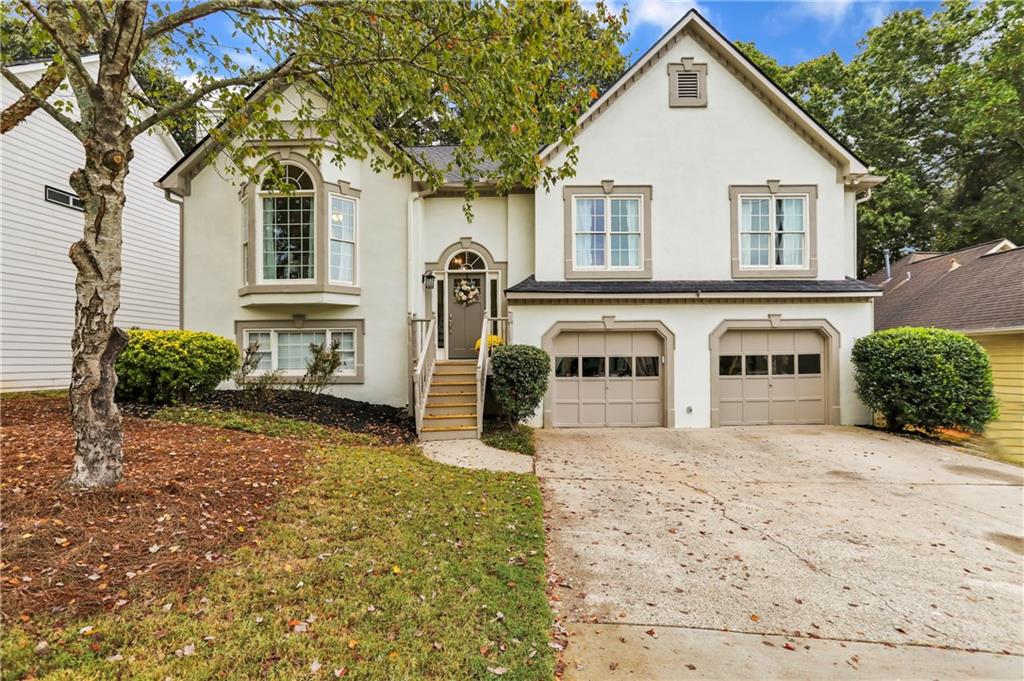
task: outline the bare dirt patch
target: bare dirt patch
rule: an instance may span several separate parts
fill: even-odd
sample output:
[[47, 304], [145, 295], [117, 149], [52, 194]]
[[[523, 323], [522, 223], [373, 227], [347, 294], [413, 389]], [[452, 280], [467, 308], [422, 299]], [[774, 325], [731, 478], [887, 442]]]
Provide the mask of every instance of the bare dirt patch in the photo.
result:
[[116, 610], [135, 600], [153, 598], [172, 590], [189, 590], [207, 570], [223, 563], [234, 548], [249, 541], [253, 527], [263, 519], [272, 504], [301, 480], [308, 443], [213, 428], [125, 417], [125, 481], [112, 490], [85, 492], [65, 488], [73, 456], [73, 434], [69, 422], [66, 398], [45, 397], [3, 401], [0, 437], [4, 460], [0, 488], [3, 498], [3, 560], [0, 564], [3, 620], [19, 619], [28, 626], [38, 618], [61, 620], [100, 610]]

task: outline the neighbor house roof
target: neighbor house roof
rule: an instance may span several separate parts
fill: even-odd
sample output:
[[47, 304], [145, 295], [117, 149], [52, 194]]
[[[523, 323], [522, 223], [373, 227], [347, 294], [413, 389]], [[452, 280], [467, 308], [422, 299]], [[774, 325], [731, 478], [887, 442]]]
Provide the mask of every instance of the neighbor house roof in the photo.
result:
[[943, 253], [911, 254], [893, 263], [891, 276], [887, 278], [884, 268], [866, 280], [883, 288], [884, 295], [875, 302], [875, 330], [904, 326], [938, 327], [966, 331], [976, 331], [1024, 328], [1024, 250], [1004, 238], [962, 249]]
[[871, 296], [879, 293], [878, 287], [855, 279], [830, 280], [599, 280], [539, 281], [532, 275], [505, 291], [512, 297], [526, 298], [545, 295], [602, 297], [611, 296], [675, 297], [712, 297], [745, 295], [758, 296], [778, 296], [807, 295]]

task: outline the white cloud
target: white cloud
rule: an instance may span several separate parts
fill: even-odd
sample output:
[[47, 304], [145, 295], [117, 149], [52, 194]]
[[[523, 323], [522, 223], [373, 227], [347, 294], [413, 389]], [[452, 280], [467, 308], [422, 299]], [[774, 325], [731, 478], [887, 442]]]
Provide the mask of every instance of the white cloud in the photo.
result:
[[[632, 30], [644, 25], [652, 26], [664, 32], [676, 23], [689, 9], [696, 9], [706, 16], [705, 8], [696, 0], [606, 0], [606, 5], [611, 12], [618, 14], [625, 6], [628, 10], [628, 21], [627, 28]], [[585, 2], [583, 6], [593, 6], [594, 2]]]
[[793, 4], [792, 9], [795, 14], [814, 19], [831, 27], [836, 27], [846, 19], [852, 8], [853, 0], [802, 0]]
[[892, 10], [892, 4], [887, 0], [799, 0], [786, 6], [783, 14], [789, 17], [816, 21], [822, 26], [821, 39], [828, 39], [841, 29], [854, 29], [858, 31], [879, 25]]
[[640, 0], [630, 4], [630, 23], [634, 25], [648, 24], [656, 27], [663, 31], [675, 24], [685, 13], [691, 9], [702, 11], [698, 2], [690, 0]]

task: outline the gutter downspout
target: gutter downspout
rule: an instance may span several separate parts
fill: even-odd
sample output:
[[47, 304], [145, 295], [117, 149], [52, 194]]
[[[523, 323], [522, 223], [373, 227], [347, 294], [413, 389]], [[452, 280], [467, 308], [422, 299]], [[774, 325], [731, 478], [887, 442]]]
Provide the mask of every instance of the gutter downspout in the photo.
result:
[[[183, 330], [184, 314], [184, 197], [168, 189], [164, 189], [165, 200], [177, 205], [179, 217], [178, 224], [178, 263], [179, 267], [178, 274], [178, 328]], [[158, 183], [153, 184], [159, 187]]]
[[417, 285], [421, 280], [420, 266], [417, 264], [415, 242], [416, 235], [415, 224], [415, 206], [420, 200], [435, 193], [433, 189], [424, 191], [414, 192], [407, 198], [407, 313], [410, 317], [415, 316]]

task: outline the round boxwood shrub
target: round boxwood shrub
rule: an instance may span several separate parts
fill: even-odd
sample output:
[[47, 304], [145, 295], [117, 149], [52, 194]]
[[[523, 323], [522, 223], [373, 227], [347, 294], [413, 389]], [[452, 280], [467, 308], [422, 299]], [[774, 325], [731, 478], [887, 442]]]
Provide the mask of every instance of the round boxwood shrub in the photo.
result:
[[887, 429], [899, 430], [912, 426], [931, 432], [941, 428], [952, 428], [981, 433], [986, 424], [998, 417], [998, 405], [993, 391], [992, 376], [988, 355], [978, 343], [963, 334], [942, 329], [905, 327], [880, 331], [858, 339], [853, 346], [852, 357], [856, 370], [856, 391], [861, 400], [885, 418]]
[[239, 365], [239, 352], [234, 342], [211, 333], [182, 330], [149, 330], [131, 329], [128, 344], [118, 358], [115, 367], [118, 378], [116, 395], [119, 400], [148, 404], [174, 404], [199, 400], [209, 395], [219, 383], [229, 378]]
[[520, 422], [531, 416], [539, 405], [546, 391], [551, 363], [550, 356], [542, 349], [527, 345], [506, 345], [494, 348], [492, 358], [493, 375], [491, 379], [491, 387], [496, 400], [512, 425]]

